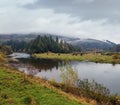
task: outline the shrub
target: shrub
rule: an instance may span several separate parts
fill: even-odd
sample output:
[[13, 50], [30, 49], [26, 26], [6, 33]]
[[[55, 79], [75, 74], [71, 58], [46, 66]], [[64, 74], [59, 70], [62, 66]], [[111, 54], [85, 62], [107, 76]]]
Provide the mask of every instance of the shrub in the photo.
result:
[[4, 55], [2, 54], [0, 54], [0, 61], [4, 61]]
[[87, 91], [91, 91], [98, 94], [108, 95], [109, 97], [110, 93], [109, 89], [108, 89], [103, 85], [96, 82], [94, 80], [90, 81], [87, 79], [80, 80], [80, 78], [77, 83], [77, 84], [79, 88], [84, 90]]
[[116, 59], [120, 59], [120, 55], [119, 54], [115, 54], [111, 56], [113, 57], [111, 58]]
[[65, 69], [63, 68], [61, 68], [61, 75], [60, 76], [62, 79], [63, 84], [67, 85], [68, 86], [75, 86], [76, 84], [77, 79], [78, 81], [78, 76], [77, 71], [74, 71], [70, 65], [67, 65]]

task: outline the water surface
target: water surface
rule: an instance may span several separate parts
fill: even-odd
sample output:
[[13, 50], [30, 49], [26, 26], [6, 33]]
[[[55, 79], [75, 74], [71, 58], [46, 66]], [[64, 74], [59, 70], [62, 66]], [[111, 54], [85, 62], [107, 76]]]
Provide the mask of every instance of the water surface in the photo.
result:
[[48, 79], [54, 79], [58, 82], [61, 82], [61, 76], [60, 78], [61, 71], [61, 67], [65, 67], [68, 64], [70, 64], [74, 70], [78, 72], [78, 77], [81, 79], [86, 79], [86, 78], [90, 80], [94, 80], [98, 82], [99, 83], [103, 84], [105, 86], [110, 89], [111, 93], [116, 93], [120, 94], [120, 64], [116, 64], [116, 65], [102, 63], [84, 62], [72, 61], [68, 62], [56, 60], [40, 59], [27, 58], [26, 60], [25, 58], [23, 59], [23, 58], [18, 60], [20, 60], [20, 63], [14, 63], [14, 67], [15, 65], [19, 70], [24, 71], [24, 72], [29, 74], [32, 75]]

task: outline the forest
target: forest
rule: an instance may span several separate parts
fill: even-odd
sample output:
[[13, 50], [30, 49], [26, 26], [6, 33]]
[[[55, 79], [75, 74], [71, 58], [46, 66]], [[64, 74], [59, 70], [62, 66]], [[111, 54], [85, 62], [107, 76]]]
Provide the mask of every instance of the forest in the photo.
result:
[[4, 45], [11, 46], [12, 51], [17, 52], [21, 52], [36, 53], [50, 52], [59, 53], [68, 53], [76, 51], [80, 51], [81, 50], [76, 47], [72, 46], [72, 45], [65, 42], [66, 41], [60, 40], [57, 36], [54, 40], [51, 36], [37, 36], [36, 38], [28, 42], [19, 40], [10, 40], [6, 42], [4, 42]]

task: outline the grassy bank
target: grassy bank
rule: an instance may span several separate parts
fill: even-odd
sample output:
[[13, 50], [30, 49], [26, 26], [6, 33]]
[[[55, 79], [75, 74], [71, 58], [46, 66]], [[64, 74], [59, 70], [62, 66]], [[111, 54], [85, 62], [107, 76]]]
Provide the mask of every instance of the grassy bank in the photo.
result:
[[58, 90], [52, 89], [52, 87], [46, 81], [46, 83], [42, 80], [34, 77], [28, 76], [18, 71], [12, 69], [8, 66], [6, 66], [3, 64], [1, 64], [0, 67], [0, 105], [83, 105], [85, 104], [81, 104], [75, 97], [69, 97], [64, 93], [56, 91]]
[[[97, 94], [93, 92], [81, 88], [67, 86], [64, 84], [57, 83], [53, 81], [49, 81], [45, 80], [35, 77], [31, 76], [32, 75], [27, 75], [15, 69], [8, 65], [7, 61], [9, 60], [5, 59], [4, 55], [0, 54], [2, 55], [0, 55], [2, 59], [0, 59], [0, 105], [101, 105], [101, 101], [103, 105], [119, 105], [118, 101], [120, 100], [115, 96], [116, 97], [110, 97], [105, 95]], [[116, 103], [114, 104], [107, 104], [110, 103]]]
[[85, 54], [81, 55], [79, 54], [75, 55], [71, 54], [62, 54], [48, 53], [42, 53], [40, 54], [33, 54], [33, 57], [37, 58], [46, 59], [53, 59], [64, 60], [68, 61], [66, 60], [70, 61], [68, 60], [82, 61], [98, 62], [101, 63], [111, 63], [115, 64], [116, 63], [120, 63], [120, 61], [119, 57], [115, 57], [119, 55], [108, 55], [94, 54], [90, 53], [92, 54]]

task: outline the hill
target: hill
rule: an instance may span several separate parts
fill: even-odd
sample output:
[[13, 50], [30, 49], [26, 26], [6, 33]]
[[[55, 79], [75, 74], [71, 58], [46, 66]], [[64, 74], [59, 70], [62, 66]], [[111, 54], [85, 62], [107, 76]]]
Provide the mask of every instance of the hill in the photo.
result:
[[71, 41], [71, 39], [66, 42], [73, 44], [71, 45], [76, 46], [80, 48], [81, 48], [82, 51], [90, 51], [94, 50], [103, 51], [112, 51], [113, 49], [116, 45], [115, 43], [108, 40], [103, 41], [94, 39], [83, 39], [75, 38], [77, 39], [72, 39]]
[[56, 39], [57, 36], [59, 40], [63, 40], [63, 41], [68, 43], [74, 46], [74, 47], [78, 47], [78, 48], [82, 50], [80, 51], [94, 51], [92, 50], [101, 51], [115, 51], [116, 43], [112, 42], [108, 40], [100, 41], [102, 40], [90, 39], [84, 39], [71, 37], [67, 37], [60, 35], [47, 34], [43, 33], [33, 33], [29, 34], [10, 34], [0, 35], [0, 42], [4, 42], [12, 40], [24, 41], [28, 42], [36, 38], [38, 35], [43, 36], [52, 36], [53, 39]]

